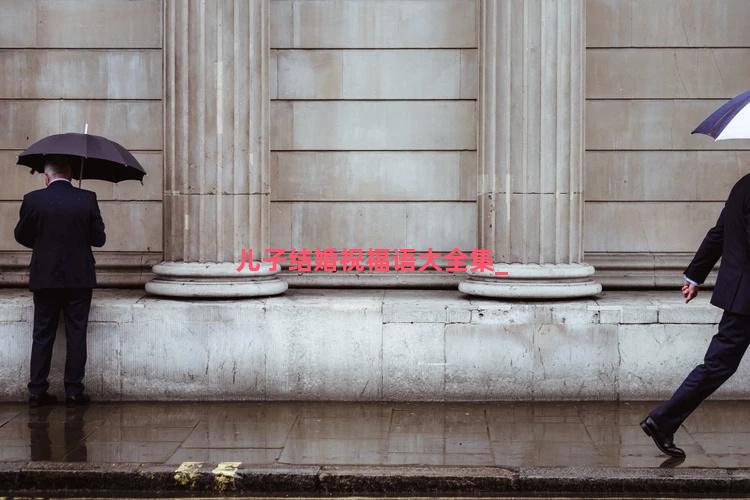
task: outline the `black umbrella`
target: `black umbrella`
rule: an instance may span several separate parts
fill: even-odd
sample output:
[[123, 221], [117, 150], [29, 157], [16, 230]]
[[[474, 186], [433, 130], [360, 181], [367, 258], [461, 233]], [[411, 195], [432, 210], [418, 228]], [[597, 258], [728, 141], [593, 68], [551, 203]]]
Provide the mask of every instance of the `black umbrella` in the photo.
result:
[[96, 179], [117, 182], [128, 180], [138, 180], [142, 182], [143, 176], [147, 174], [144, 169], [129, 151], [119, 144], [104, 137], [88, 134], [70, 133], [50, 135], [34, 143], [19, 155], [17, 164], [31, 167], [31, 173], [44, 171], [44, 160], [46, 155], [64, 155], [70, 157], [72, 169], [72, 177], [79, 180], [79, 186], [81, 179]]

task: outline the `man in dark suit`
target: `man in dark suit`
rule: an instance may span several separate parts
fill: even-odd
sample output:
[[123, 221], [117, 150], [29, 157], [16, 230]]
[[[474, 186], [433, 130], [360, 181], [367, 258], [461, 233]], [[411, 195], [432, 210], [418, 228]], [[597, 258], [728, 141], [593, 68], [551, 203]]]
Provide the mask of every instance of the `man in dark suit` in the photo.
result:
[[712, 338], [703, 362], [692, 371], [670, 399], [653, 410], [641, 424], [644, 431], [651, 437], [662, 452], [674, 457], [685, 457], [684, 451], [674, 445], [673, 435], [687, 417], [735, 372], [750, 342], [750, 174], [745, 176], [734, 185], [714, 227], [709, 230], [692, 261], [684, 272], [685, 283], [681, 289], [687, 303], [698, 294], [698, 286], [703, 283], [716, 262], [721, 258], [720, 268], [711, 300], [712, 304], [724, 310], [716, 335]]
[[34, 324], [28, 388], [30, 392], [29, 404], [33, 406], [56, 403], [56, 398], [47, 393], [51, 358], [60, 312], [64, 314], [67, 349], [64, 378], [66, 401], [71, 404], [87, 404], [90, 398], [84, 393], [83, 381], [87, 356], [86, 331], [93, 288], [96, 284], [94, 260], [91, 246], [100, 247], [104, 245], [106, 236], [95, 193], [74, 187], [71, 183], [71, 167], [65, 156], [46, 156], [44, 173], [46, 188], [30, 192], [24, 196], [20, 211], [20, 219], [15, 229], [15, 240], [33, 250], [31, 258], [29, 288], [33, 292], [34, 308]]

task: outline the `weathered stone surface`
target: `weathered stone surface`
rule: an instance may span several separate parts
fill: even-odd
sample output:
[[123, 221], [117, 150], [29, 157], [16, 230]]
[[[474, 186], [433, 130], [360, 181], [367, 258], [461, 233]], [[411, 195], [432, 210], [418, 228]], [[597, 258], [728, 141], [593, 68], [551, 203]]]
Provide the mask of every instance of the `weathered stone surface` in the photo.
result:
[[273, 48], [338, 48], [342, 47], [363, 48], [477, 47], [476, 26], [479, 11], [478, 3], [474, 0], [414, 0], [406, 2], [398, 0], [325, 0], [313, 2], [294, 0], [279, 0], [271, 2], [273, 26], [271, 33], [271, 43]]
[[[365, 247], [470, 248], [476, 246], [476, 137], [478, 77], [477, 39], [479, 4], [477, 0], [397, 1], [271, 1], [271, 59], [269, 63], [271, 90], [271, 241], [275, 247]], [[310, 277], [321, 285], [353, 283], [351, 277], [341, 274]], [[359, 286], [375, 286], [380, 279], [410, 281], [393, 275], [354, 278]]]
[[277, 82], [277, 87], [270, 97], [277, 99], [476, 99], [478, 91], [476, 77], [478, 71], [476, 49], [392, 50], [276, 50], [271, 52], [272, 59], [270, 79]]
[[[596, 277], [607, 286], [642, 290], [652, 287], [679, 289], [684, 282], [682, 274], [694, 256], [695, 249], [682, 252], [586, 252], [586, 258], [591, 264], [596, 266]], [[718, 267], [709, 273], [705, 283], [705, 287], [712, 287], [715, 283]]]
[[384, 382], [384, 360], [389, 357], [385, 352], [381, 311], [382, 301], [378, 293], [354, 293], [332, 303], [319, 293], [307, 294], [303, 292], [295, 297], [267, 299], [265, 303], [265, 320], [256, 334], [265, 338], [265, 353], [266, 398], [283, 400], [305, 398], [307, 394], [317, 394], [321, 400], [369, 400], [382, 398]]
[[275, 150], [299, 149], [304, 150], [411, 150], [418, 149], [439, 150], [476, 149], [476, 105], [474, 101], [273, 101], [271, 107], [271, 148]]
[[194, 298], [229, 299], [276, 295], [284, 292], [289, 286], [277, 278], [280, 269], [271, 263], [254, 260], [252, 264], [244, 259], [240, 264], [232, 262], [195, 262], [173, 261], [160, 262], [152, 267], [155, 278], [146, 284], [145, 289], [148, 294], [185, 298], [190, 299]]
[[270, 98], [268, 33], [270, 5], [268, 0], [252, 2], [191, 2], [167, 1], [164, 5], [166, 31], [171, 35], [165, 45], [165, 141], [165, 262], [152, 268], [157, 277], [145, 286], [151, 294], [181, 297], [253, 297], [283, 293], [288, 285], [262, 270], [259, 275], [243, 276], [233, 272], [236, 263], [244, 261], [246, 251], [254, 252], [248, 259], [258, 262], [269, 244], [270, 188], [268, 184], [270, 159], [269, 140], [269, 108]]
[[442, 399], [441, 395], [445, 389], [446, 356], [444, 323], [389, 323], [382, 326], [382, 341], [383, 399], [417, 401]]
[[[471, 309], [468, 303], [455, 303], [452, 299], [450, 304], [446, 304], [445, 300], [447, 291], [425, 290], [416, 299], [412, 290], [384, 290], [382, 314], [384, 323], [467, 323], [471, 321]], [[451, 298], [458, 299], [462, 296], [456, 290]]]
[[488, 225], [482, 232], [488, 240], [492, 239], [495, 243], [491, 246], [486, 240], [482, 246], [493, 249], [495, 261], [499, 263], [550, 264], [570, 264], [580, 262], [583, 258], [583, 253], [579, 243], [579, 237], [584, 226], [578, 223], [580, 216], [571, 214], [576, 213], [583, 202], [581, 193], [546, 192], [542, 194], [529, 190], [529, 193], [493, 193], [483, 194], [480, 203], [483, 208], [481, 218]]
[[[617, 374], [618, 358], [617, 325], [602, 325], [595, 322], [588, 324], [570, 324], [563, 322], [554, 323], [538, 325], [534, 333], [533, 342], [534, 348], [533, 393], [543, 399], [594, 400], [609, 400], [617, 398]], [[571, 366], [575, 366], [576, 370], [571, 372]]]
[[[473, 400], [516, 400], [524, 394], [533, 394], [535, 353], [534, 342], [534, 330], [524, 325], [501, 325], [488, 323], [480, 324], [450, 324], [445, 326], [445, 375], [444, 398], [448, 400], [458, 399]], [[499, 366], [505, 367], [500, 372], [495, 369]]]
[[[478, 194], [479, 247], [490, 249], [495, 264], [510, 264], [524, 267], [479, 275], [469, 274], [458, 286], [463, 293], [500, 298], [554, 298], [591, 296], [601, 291], [601, 286], [590, 279], [594, 272], [593, 267], [583, 264], [582, 237], [582, 178], [584, 143], [583, 137], [585, 66], [585, 3], [581, 0], [562, 0], [552, 3], [531, 0], [524, 2], [483, 2], [480, 35], [480, 104]], [[577, 267], [575, 277], [553, 270], [557, 266]], [[513, 271], [522, 270], [520, 279], [513, 276]]]
[[0, 100], [0, 120], [6, 124], [0, 131], [0, 149], [24, 149], [36, 141], [48, 135], [67, 132], [83, 132], [86, 122], [89, 126], [88, 131], [93, 134], [103, 134], [131, 150], [162, 150], [162, 105], [160, 101], [58, 100], [12, 100]]
[[[685, 303], [673, 306], [665, 306], [660, 308], [658, 314], [658, 322], [666, 324], [715, 324], [719, 323], [723, 311], [707, 303], [697, 305], [693, 307], [685, 307]], [[705, 292], [707, 296], [711, 292]]]
[[[28, 359], [31, 347], [33, 320], [33, 309], [29, 306], [26, 313], [27, 319], [22, 321], [2, 320], [0, 324], [0, 333], [6, 346], [0, 352], [0, 379], [4, 381], [0, 386], [0, 397], [6, 400], [20, 399], [26, 386], [23, 381], [28, 379]], [[12, 314], [7, 307], [3, 307], [3, 318]]]
[[[618, 376], [619, 394], [622, 399], [652, 399], [659, 400], [669, 397], [692, 369], [701, 362], [711, 336], [716, 332], [716, 325], [671, 325], [650, 324], [646, 325], [624, 325], [619, 328], [620, 363]], [[722, 394], [729, 397], [738, 395], [735, 383], [748, 375], [746, 371], [721, 388]], [[665, 366], [672, 366], [671, 370], [665, 370]]]
[[[241, 262], [243, 248], [253, 249], [253, 259], [258, 260], [261, 252], [265, 250], [267, 244], [261, 237], [261, 228], [250, 224], [248, 219], [251, 215], [261, 217], [260, 213], [264, 208], [268, 200], [268, 194], [207, 193], [203, 194], [175, 193], [167, 193], [164, 198], [165, 211], [174, 214], [165, 222], [164, 233], [167, 240], [165, 259], [173, 261], [200, 262]], [[178, 212], [182, 214], [179, 219], [174, 215]]]
[[750, 151], [590, 151], [586, 154], [585, 183], [585, 197], [587, 201], [725, 201], [734, 183], [746, 174], [750, 159]]
[[358, 201], [362, 200], [395, 201], [417, 200], [426, 201], [476, 201], [476, 169], [477, 155], [475, 151], [416, 151], [396, 152], [390, 151], [336, 152], [278, 151], [271, 154], [271, 167], [272, 201]]
[[750, 47], [750, 34], [746, 28], [750, 21], [750, 15], [744, 0], [693, 0], [671, 1], [636, 0], [587, 0], [587, 46], [593, 47]]
[[590, 150], [744, 150], [750, 149], [750, 140], [716, 141], [704, 135], [691, 135], [692, 131], [721, 104], [721, 101], [711, 100], [590, 100], [586, 102], [586, 147]]
[[749, 141], [714, 141], [707, 136], [691, 135], [692, 130], [726, 99], [744, 91], [750, 70], [743, 56], [750, 46], [749, 13], [745, 0], [691, 0], [669, 1], [631, 0], [587, 0], [587, 76], [585, 184], [584, 243], [588, 262], [597, 266], [597, 277], [604, 286], [630, 287], [679, 286], [682, 273], [708, 228], [712, 226], [733, 184], [747, 172]]
[[82, 186], [97, 193], [107, 226], [108, 242], [103, 251], [97, 251], [99, 283], [136, 286], [148, 279], [144, 270], [154, 253], [161, 253], [161, 201], [163, 188], [162, 155], [162, 43], [163, 21], [161, 0], [59, 0], [0, 0], [0, 119], [5, 124], [0, 132], [0, 163], [7, 166], [0, 190], [0, 224], [4, 237], [0, 239], [3, 284], [26, 284], [28, 255], [20, 265], [14, 261], [18, 248], [13, 241], [12, 229], [18, 217], [18, 201], [26, 192], [44, 187], [40, 176], [28, 175], [28, 169], [14, 166], [16, 154], [35, 141], [47, 135], [66, 132], [83, 132], [86, 122], [90, 133], [109, 137], [132, 151], [148, 172], [143, 185], [133, 181], [116, 184], [86, 180]]
[[472, 221], [476, 215], [475, 204], [470, 202], [440, 203], [350, 203], [274, 202], [270, 221], [274, 229], [272, 246], [280, 248], [358, 248], [412, 248], [424, 250], [431, 246], [434, 250], [450, 250], [455, 247], [472, 250], [476, 245], [476, 228], [473, 222], [466, 226], [463, 221]]
[[[140, 290], [95, 290], [90, 320], [91, 341], [87, 385], [98, 399], [235, 399], [250, 400], [311, 399], [360, 400], [576, 400], [657, 399], [667, 396], [696, 364], [700, 363], [711, 336], [716, 332], [719, 310], [708, 304], [709, 294], [702, 294], [690, 304], [682, 304], [679, 292], [606, 292], [597, 300], [528, 302], [475, 299], [453, 291], [291, 290], [288, 295], [259, 299], [202, 301], [158, 299], [144, 295]], [[0, 393], [0, 399], [12, 400], [24, 398], [32, 317], [31, 293], [25, 290], [0, 289], [0, 341], [9, 348], [0, 351], [0, 377], [7, 382]], [[720, 398], [749, 398], [750, 367], [743, 367], [716, 395]], [[58, 389], [64, 357], [64, 343], [59, 344], [53, 362], [53, 391]]]
[[745, 92], [750, 74], [750, 67], [744, 63], [750, 56], [750, 48], [701, 49], [587, 49], [587, 97], [599, 99], [608, 98], [623, 98], [638, 99], [642, 98], [699, 99], [711, 98], [726, 99]]
[[124, 2], [117, 0], [96, 0], [96, 8], [91, 8], [91, 0], [37, 0], [31, 1], [1, 0], [0, 8], [4, 15], [0, 19], [0, 47], [28, 47], [51, 48], [57, 47], [84, 48], [161, 48], [162, 18], [160, 0], [133, 0]]
[[175, 35], [165, 46], [166, 88], [167, 113], [165, 121], [167, 147], [165, 153], [165, 193], [166, 234], [165, 260], [193, 262], [239, 262], [242, 247], [263, 248], [268, 244], [268, 233], [269, 105], [267, 32], [268, 0], [247, 3], [215, 2], [208, 3], [171, 1], [165, 4], [166, 22]]
[[[747, 142], [714, 143], [708, 138], [688, 135], [694, 125], [747, 80], [748, 12], [744, 0], [690, 0], [654, 2], [647, 0], [590, 0], [586, 1], [588, 88], [588, 142], [585, 199], [590, 201], [665, 202], [722, 201], [732, 183], [747, 167]], [[96, 0], [96, 10], [85, 0], [1, 0], [0, 5], [0, 119], [7, 125], [0, 133], [0, 163], [10, 163], [15, 152], [48, 133], [80, 131], [88, 120], [91, 131], [115, 138], [129, 148], [146, 152], [147, 185], [90, 183], [102, 200], [156, 201], [161, 199], [162, 95], [162, 41], [191, 49], [184, 59], [163, 57], [164, 68], [178, 67], [193, 55], [212, 65], [214, 56], [228, 58], [236, 48], [253, 55], [249, 22], [233, 23], [232, 16], [246, 14], [242, 3], [196, 2], [191, 15], [204, 16], [204, 43], [182, 43], [188, 30], [163, 30], [172, 20], [159, 0]], [[236, 84], [235, 74], [250, 74], [249, 59], [233, 58], [234, 67], [223, 66], [221, 79], [214, 70], [178, 71], [192, 83], [184, 102], [197, 103], [200, 87], [207, 92], [204, 117], [190, 116], [187, 136], [222, 121], [223, 145], [209, 139], [203, 151], [189, 145], [186, 154], [192, 159], [207, 154], [221, 171], [178, 159], [186, 168], [166, 169], [166, 192], [239, 194], [276, 192], [285, 201], [417, 202], [471, 201], [485, 176], [465, 166], [477, 160], [473, 127], [479, 113], [414, 113], [407, 102], [396, 102], [387, 118], [360, 112], [357, 102], [330, 105], [336, 109], [305, 114], [301, 128], [297, 113], [274, 115], [284, 148], [403, 148], [409, 160], [358, 161], [370, 153], [341, 151], [347, 161], [327, 163], [327, 157], [300, 151], [294, 163], [266, 169], [268, 162], [241, 153], [249, 144], [228, 141], [230, 121], [246, 104], [233, 96], [251, 95], [259, 86]], [[274, 54], [267, 66], [272, 75], [268, 96], [290, 99], [440, 99], [415, 106], [466, 107], [478, 95], [479, 55], [477, 36], [482, 14], [478, 0], [296, 1], [272, 1], [261, 43]], [[698, 223], [682, 228], [680, 221], [682, 208], [650, 205], [643, 207], [587, 207], [584, 246], [653, 259], [650, 270], [613, 270], [605, 284], [650, 286], [669, 285], [680, 273], [652, 256], [658, 252], [694, 251], [708, 208], [696, 206]], [[178, 235], [186, 215], [174, 202], [167, 210], [168, 252], [171, 247], [206, 257], [221, 247], [239, 250], [238, 241], [292, 242], [292, 206], [271, 204], [260, 195], [254, 201], [233, 197], [202, 198], [203, 211], [178, 198], [197, 232], [215, 229], [215, 237], [191, 242], [192, 235]], [[548, 139], [526, 142], [529, 158], [541, 157], [546, 169], [528, 168], [511, 176], [511, 186], [500, 176], [495, 191], [530, 192], [526, 204], [501, 199], [500, 213], [523, 210], [529, 217], [553, 221], [524, 243], [536, 253], [563, 252], [581, 236], [552, 213], [576, 209], [535, 193], [567, 192], [579, 182], [574, 169], [559, 168]], [[570, 64], [544, 65], [556, 79], [529, 96], [528, 125], [537, 130], [565, 114], [535, 112], [559, 100]], [[450, 218], [455, 237], [439, 234], [431, 241], [429, 227], [417, 239], [429, 244], [474, 238], [473, 247], [486, 231], [465, 229], [487, 221], [484, 200], [478, 204], [479, 214]], [[531, 77], [536, 78], [534, 62], [562, 53], [550, 49], [569, 45], [567, 38], [531, 37], [528, 43], [544, 50], [527, 53]], [[17, 168], [0, 188], [0, 199], [11, 202], [38, 182]], [[428, 160], [434, 152], [413, 152], [408, 149], [445, 147], [463, 149], [459, 166], [453, 161]], [[642, 234], [638, 223], [626, 222], [617, 234], [602, 222], [616, 215], [639, 222], [647, 211], [657, 220]], [[136, 247], [158, 248], [150, 225], [143, 244], [128, 241], [119, 249], [114, 238], [107, 250], [130, 252]], [[214, 23], [221, 21], [226, 35], [223, 45], [216, 43]], [[266, 223], [245, 225], [247, 214], [261, 214]], [[514, 60], [490, 54], [500, 71]], [[507, 40], [518, 42], [516, 25], [510, 26]], [[529, 20], [538, 14], [531, 2], [525, 3]], [[268, 213], [284, 225], [268, 229]], [[328, 190], [323, 170], [336, 173]], [[222, 102], [210, 97], [222, 85]], [[236, 123], [251, 123], [242, 110]], [[503, 240], [518, 242], [518, 230]], [[183, 146], [197, 143], [182, 139], [174, 142]], [[500, 148], [496, 161], [511, 148]], [[396, 231], [411, 230], [396, 222]]]
[[76, 50], [72, 49], [28, 50], [12, 50], [2, 49], [0, 53], [0, 95], [4, 98], [31, 99], [35, 98], [50, 99], [161, 99], [162, 89], [162, 68], [161, 49], [141, 50]]
[[[710, 202], [694, 203], [676, 202], [646, 202], [642, 203], [610, 202], [605, 203], [589, 202], [585, 204], [585, 216], [587, 224], [584, 236], [584, 247], [587, 252], [695, 252], [709, 228], [714, 226], [724, 203]], [[680, 278], [682, 269], [674, 271]], [[612, 221], [622, 221], [622, 224], [612, 224]]]

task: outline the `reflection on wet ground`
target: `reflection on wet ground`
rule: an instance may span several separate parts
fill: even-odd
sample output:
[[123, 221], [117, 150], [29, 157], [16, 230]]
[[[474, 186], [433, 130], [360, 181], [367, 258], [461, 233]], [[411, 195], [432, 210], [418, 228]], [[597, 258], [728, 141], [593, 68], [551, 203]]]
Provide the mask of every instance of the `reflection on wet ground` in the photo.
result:
[[674, 439], [689, 455], [683, 463], [668, 463], [637, 424], [654, 404], [650, 403], [356, 403], [330, 402], [164, 403], [106, 403], [71, 408], [61, 405], [31, 409], [19, 404], [0, 404], [0, 461], [53, 461], [107, 463], [159, 463], [178, 464], [184, 461], [307, 464], [394, 464], [537, 466], [570, 466], [577, 465], [631, 467], [750, 467], [750, 429], [747, 424], [750, 402], [713, 402], [705, 403], [682, 427]]

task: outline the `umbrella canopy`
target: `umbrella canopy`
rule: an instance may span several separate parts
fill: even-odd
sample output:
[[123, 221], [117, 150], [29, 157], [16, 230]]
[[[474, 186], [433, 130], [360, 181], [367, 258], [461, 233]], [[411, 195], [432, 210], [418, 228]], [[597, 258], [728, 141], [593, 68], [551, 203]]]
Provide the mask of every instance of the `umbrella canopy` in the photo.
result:
[[695, 129], [692, 133], [704, 134], [712, 137], [716, 140], [735, 139], [750, 139], [750, 90], [737, 96], [726, 103], [714, 112]]
[[144, 169], [128, 150], [119, 144], [104, 137], [88, 134], [70, 133], [49, 136], [34, 143], [19, 155], [17, 164], [31, 167], [32, 172], [44, 172], [44, 155], [64, 155], [71, 158], [72, 177], [76, 179], [96, 179], [114, 182], [126, 180], [142, 180], [146, 173]]

